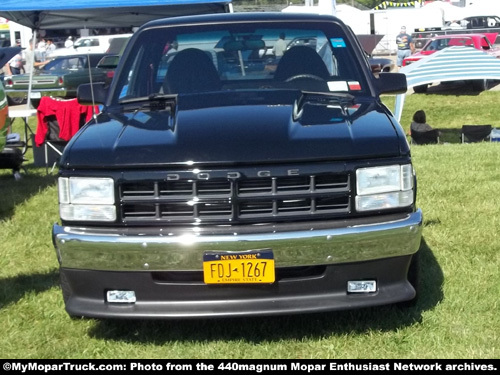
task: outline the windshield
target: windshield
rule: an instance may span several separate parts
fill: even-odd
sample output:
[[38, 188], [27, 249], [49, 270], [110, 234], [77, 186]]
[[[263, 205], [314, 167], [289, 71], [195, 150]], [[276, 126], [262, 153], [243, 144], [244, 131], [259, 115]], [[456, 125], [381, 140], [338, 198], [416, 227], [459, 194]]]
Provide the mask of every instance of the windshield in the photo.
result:
[[119, 101], [161, 94], [196, 94], [202, 92], [288, 89], [319, 92], [338, 92], [356, 95], [364, 93], [368, 88], [359, 67], [358, 58], [353, 56], [353, 49], [340, 27], [334, 23], [306, 23], [276, 22], [272, 23], [239, 23], [169, 27], [146, 29], [138, 34], [134, 49], [129, 52], [126, 62], [117, 81], [113, 101]]
[[453, 37], [451, 38], [443, 38], [430, 41], [423, 49], [425, 51], [438, 51], [448, 47], [455, 46], [469, 46], [474, 47], [474, 44], [472, 38], [466, 37]]
[[101, 54], [84, 54], [86, 55], [71, 56], [57, 57], [50, 61], [41, 68], [42, 71], [77, 71], [89, 68], [89, 63], [92, 68], [97, 67], [97, 64], [107, 55]]
[[87, 65], [87, 56], [81, 56], [79, 57], [75, 57], [61, 58], [55, 59], [46, 64], [41, 70], [48, 71], [72, 70], [79, 70], [84, 69]]
[[83, 38], [78, 40], [74, 43], [74, 47], [88, 47], [99, 46], [99, 40], [95, 38]]

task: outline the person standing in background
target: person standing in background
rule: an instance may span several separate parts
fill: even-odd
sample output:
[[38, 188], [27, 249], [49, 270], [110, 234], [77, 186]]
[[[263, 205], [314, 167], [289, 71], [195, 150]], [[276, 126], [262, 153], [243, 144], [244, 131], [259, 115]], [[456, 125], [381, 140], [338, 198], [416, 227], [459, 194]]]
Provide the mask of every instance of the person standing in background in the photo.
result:
[[36, 47], [39, 50], [45, 50], [46, 48], [46, 43], [44, 38], [41, 38]]
[[46, 44], [46, 55], [48, 56], [57, 48], [56, 46], [51, 39], [47, 39]]
[[23, 67], [24, 73], [29, 73], [31, 68], [30, 67], [36, 68], [40, 67], [44, 65], [48, 62], [47, 60], [43, 61], [37, 61], [37, 59], [34, 52], [34, 43], [32, 39], [31, 38], [28, 45], [28, 49], [27, 49], [23, 51], [24, 55], [24, 65]]
[[73, 46], [73, 40], [72, 36], [68, 36], [67, 40], [66, 38], [65, 45], [64, 43], [65, 48], [68, 48]]
[[21, 74], [21, 70], [23, 66], [23, 62], [21, 54], [16, 54], [15, 56], [10, 59], [8, 63], [4, 65], [5, 71], [5, 75], [14, 75]]
[[44, 38], [42, 38], [38, 43], [36, 46], [35, 52], [37, 57], [39, 58], [39, 61], [45, 61], [46, 59], [46, 43]]
[[273, 54], [275, 55], [276, 59], [280, 59], [283, 55], [286, 50], [287, 45], [285, 39], [285, 35], [284, 33], [280, 33], [279, 38], [276, 42], [272, 50]]
[[397, 65], [399, 69], [402, 66], [404, 58], [408, 57], [415, 52], [415, 47], [411, 35], [406, 33], [406, 27], [402, 25], [400, 32], [396, 37], [397, 51]]

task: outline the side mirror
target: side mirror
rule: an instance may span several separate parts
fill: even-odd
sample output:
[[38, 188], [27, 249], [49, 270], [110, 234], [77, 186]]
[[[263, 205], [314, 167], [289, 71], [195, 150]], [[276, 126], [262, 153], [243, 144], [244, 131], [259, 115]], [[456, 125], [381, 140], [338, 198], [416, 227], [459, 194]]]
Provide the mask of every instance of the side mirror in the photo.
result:
[[86, 84], [82, 84], [78, 86], [77, 91], [77, 98], [79, 103], [83, 105], [93, 105], [104, 104], [107, 98], [108, 90], [104, 82], [96, 82], [98, 83]]
[[375, 79], [376, 87], [379, 94], [385, 93], [390, 94], [401, 94], [406, 93], [407, 89], [407, 84], [406, 75], [402, 73], [379, 73], [378, 78]]

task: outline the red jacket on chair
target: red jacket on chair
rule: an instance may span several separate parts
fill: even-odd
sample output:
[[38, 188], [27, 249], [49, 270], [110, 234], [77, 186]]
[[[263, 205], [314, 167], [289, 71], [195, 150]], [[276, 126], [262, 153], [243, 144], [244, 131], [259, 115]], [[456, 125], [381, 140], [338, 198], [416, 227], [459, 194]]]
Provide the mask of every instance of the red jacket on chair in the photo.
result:
[[98, 113], [99, 110], [97, 106], [90, 106], [80, 105], [76, 98], [67, 100], [61, 99], [56, 99], [49, 97], [42, 97], [39, 105], [37, 109], [37, 117], [38, 123], [35, 138], [35, 143], [38, 148], [45, 142], [48, 130], [48, 116], [55, 115], [60, 128], [59, 137], [63, 140], [69, 141], [75, 133], [79, 130], [82, 119], [83, 118], [85, 122], [89, 121], [94, 113]]

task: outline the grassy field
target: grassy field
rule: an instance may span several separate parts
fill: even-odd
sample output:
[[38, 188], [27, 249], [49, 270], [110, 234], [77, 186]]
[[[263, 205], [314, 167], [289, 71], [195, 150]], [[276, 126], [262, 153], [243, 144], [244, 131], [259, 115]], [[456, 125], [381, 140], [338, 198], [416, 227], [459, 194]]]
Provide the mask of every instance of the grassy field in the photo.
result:
[[[0, 357], [7, 358], [201, 358], [226, 359], [259, 358], [307, 359], [342, 358], [485, 358], [499, 358], [500, 311], [499, 307], [500, 285], [499, 267], [500, 233], [500, 143], [476, 144], [452, 144], [412, 147], [413, 160], [418, 176], [418, 206], [423, 209], [425, 222], [421, 269], [422, 285], [420, 297], [416, 305], [409, 308], [390, 306], [343, 312], [266, 318], [174, 321], [119, 321], [73, 320], [65, 314], [58, 278], [57, 262], [51, 241], [51, 224], [58, 220], [56, 176], [45, 174], [45, 169], [32, 167], [30, 159], [26, 163], [29, 174], [16, 183], [8, 171], [0, 171], [0, 320], [3, 326], [0, 341]], [[426, 110], [430, 125], [445, 128], [459, 128], [466, 123], [489, 123], [500, 128], [497, 108], [500, 101], [500, 92], [486, 92], [479, 95], [411, 95], [407, 98], [402, 124], [408, 130], [412, 113], [418, 109]], [[393, 96], [383, 99], [393, 109]]]

